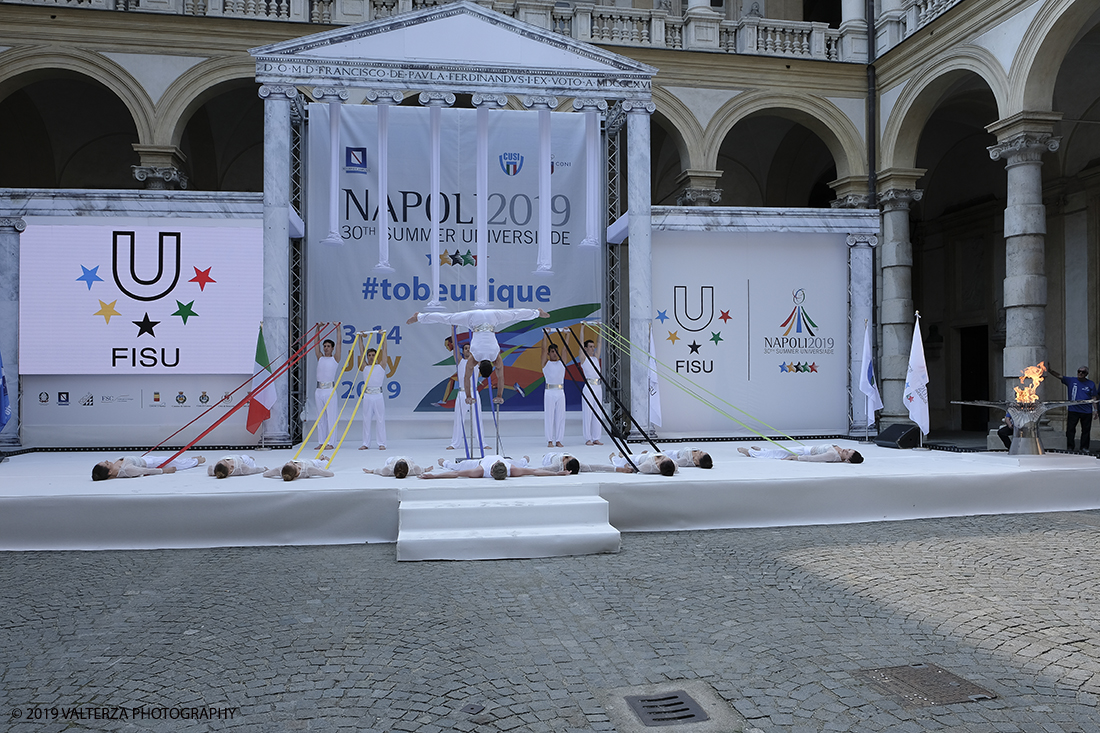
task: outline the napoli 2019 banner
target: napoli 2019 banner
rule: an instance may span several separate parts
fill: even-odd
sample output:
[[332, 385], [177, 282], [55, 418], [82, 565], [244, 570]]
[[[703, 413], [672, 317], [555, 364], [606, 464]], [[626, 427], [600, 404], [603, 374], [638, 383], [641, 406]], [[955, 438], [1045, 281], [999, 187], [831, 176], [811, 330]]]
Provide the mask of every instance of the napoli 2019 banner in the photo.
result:
[[[563, 113], [552, 115], [551, 219], [553, 275], [535, 275], [539, 224], [539, 113], [495, 110], [489, 113], [489, 166], [487, 212], [487, 262], [478, 262], [476, 235], [476, 111], [464, 109], [442, 110], [440, 200], [431, 196], [430, 123], [427, 108], [394, 107], [389, 110], [388, 197], [378, 192], [377, 107], [345, 105], [340, 115], [338, 225], [342, 247], [318, 243], [330, 230], [330, 168], [328, 105], [310, 105], [307, 243], [309, 323], [341, 321], [345, 355], [357, 330], [385, 329], [389, 354], [385, 367], [387, 415], [415, 412], [446, 412], [453, 408], [454, 359], [444, 346], [450, 327], [405, 323], [432, 300], [431, 233], [433, 216], [438, 218], [441, 274], [438, 300], [444, 311], [455, 312], [478, 307], [476, 266], [487, 266], [488, 293], [482, 294], [488, 308], [543, 308], [552, 318], [515, 324], [498, 333], [506, 370], [504, 411], [542, 410], [541, 329], [570, 326], [581, 339], [593, 335], [580, 322], [599, 318], [602, 288], [600, 247], [578, 247], [585, 236], [585, 156], [583, 115]], [[344, 375], [336, 395], [348, 401], [344, 420], [363, 387], [364, 374], [353, 379], [354, 370]], [[389, 226], [389, 273], [378, 271], [378, 226]], [[579, 409], [579, 392], [566, 389], [570, 409]], [[482, 383], [482, 401], [487, 406], [488, 393]], [[316, 359], [310, 359], [311, 383]], [[309, 417], [315, 417], [315, 405], [309, 405]]]
[[799, 435], [845, 433], [848, 426], [848, 249], [843, 235], [823, 233], [753, 233], [722, 231], [655, 231], [653, 237], [653, 334], [657, 358], [670, 378], [661, 381], [663, 430], [668, 433], [720, 435], [750, 435], [754, 433]]

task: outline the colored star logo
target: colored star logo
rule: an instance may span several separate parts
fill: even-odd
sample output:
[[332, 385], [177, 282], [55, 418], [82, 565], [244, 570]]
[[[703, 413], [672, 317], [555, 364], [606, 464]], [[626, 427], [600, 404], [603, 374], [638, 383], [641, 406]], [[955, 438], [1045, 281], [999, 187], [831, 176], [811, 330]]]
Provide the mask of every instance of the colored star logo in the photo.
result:
[[731, 317], [728, 310], [726, 311], [721, 311], [720, 320], [722, 320], [724, 323], [731, 319]]
[[659, 320], [663, 324], [669, 318], [666, 311], [658, 311], [658, 315], [656, 316], [655, 320]]
[[93, 314], [105, 317], [105, 323], [109, 325], [110, 319], [113, 316], [118, 316], [122, 315], [113, 307], [117, 304], [117, 299], [108, 304], [101, 300], [99, 301], [101, 309]]
[[463, 265], [463, 257], [461, 253], [457, 250], [450, 256], [451, 260], [450, 264], [453, 266], [459, 266]]
[[93, 282], [104, 280], [96, 274], [100, 266], [89, 269], [81, 265], [83, 272], [82, 276], [77, 278], [76, 281], [82, 281], [86, 282], [89, 291], [91, 289]]
[[160, 321], [151, 321], [147, 312], [146, 312], [142, 321], [133, 321], [134, 325], [138, 326], [139, 330], [137, 338], [146, 333], [155, 338], [154, 327], [160, 323]]
[[199, 283], [200, 291], [204, 291], [205, 285], [209, 283], [216, 283], [217, 281], [210, 277], [210, 270], [213, 268], [207, 268], [204, 270], [199, 270], [199, 268], [193, 266], [196, 276], [188, 281]]
[[194, 301], [192, 301], [186, 305], [177, 300], [178, 310], [171, 315], [176, 316], [180, 316], [182, 319], [184, 324], [186, 324], [188, 317], [196, 317], [199, 315], [193, 311], [192, 308]]
[[712, 332], [712, 335], [709, 340], [713, 341], [716, 345], [723, 340], [720, 335], [720, 332]]
[[443, 266], [452, 264], [451, 255], [445, 250], [439, 254], [439, 265]]
[[668, 336], [666, 340], [670, 340], [674, 345], [680, 338], [678, 335], [678, 331], [671, 331]]
[[817, 373], [817, 368], [816, 363], [810, 364], [809, 371], [813, 373]]
[[692, 354], [696, 354], [700, 353], [699, 349], [701, 345], [694, 341], [689, 345], [690, 353]]
[[462, 256], [463, 260], [463, 265], [467, 265], [476, 266], [477, 262], [477, 257], [469, 250]]
[[788, 366], [785, 362], [779, 365], [779, 368], [782, 373], [785, 373], [789, 371]]

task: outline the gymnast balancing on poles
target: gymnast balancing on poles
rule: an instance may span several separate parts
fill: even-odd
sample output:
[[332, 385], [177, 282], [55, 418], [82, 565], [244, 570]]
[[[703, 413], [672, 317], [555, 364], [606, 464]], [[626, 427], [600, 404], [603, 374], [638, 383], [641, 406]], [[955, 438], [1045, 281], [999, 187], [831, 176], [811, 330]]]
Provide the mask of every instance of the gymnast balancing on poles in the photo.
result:
[[550, 317], [546, 311], [541, 309], [479, 309], [450, 313], [414, 313], [405, 323], [445, 324], [453, 327], [469, 329], [472, 333], [470, 341], [470, 358], [467, 362], [464, 383], [467, 387], [466, 402], [472, 405], [477, 396], [472, 388], [473, 370], [475, 363], [482, 378], [488, 379], [492, 390], [491, 374], [497, 373], [497, 389], [492, 398], [494, 422], [497, 426], [497, 450], [501, 451], [497, 412], [496, 407], [503, 403], [503, 388], [505, 383], [504, 366], [496, 333], [497, 329], [519, 321]]

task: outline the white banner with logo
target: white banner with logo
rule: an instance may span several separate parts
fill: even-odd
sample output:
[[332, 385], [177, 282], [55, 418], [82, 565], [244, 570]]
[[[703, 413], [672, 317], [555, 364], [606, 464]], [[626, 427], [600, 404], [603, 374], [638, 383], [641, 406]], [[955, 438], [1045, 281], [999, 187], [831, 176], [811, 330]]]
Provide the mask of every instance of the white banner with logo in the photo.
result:
[[[583, 114], [552, 114], [551, 229], [553, 276], [535, 275], [539, 224], [539, 132], [537, 112], [495, 110], [489, 113], [489, 166], [487, 210], [487, 262], [477, 262], [476, 179], [476, 110], [442, 110], [440, 196], [437, 204], [430, 193], [430, 128], [427, 108], [394, 107], [389, 110], [388, 203], [379, 207], [376, 106], [343, 106], [339, 145], [338, 229], [343, 246], [319, 245], [330, 230], [330, 162], [328, 106], [310, 105], [307, 237], [308, 323], [342, 321], [345, 355], [356, 330], [386, 329], [390, 357], [386, 367], [387, 417], [418, 412], [449, 413], [453, 408], [454, 360], [443, 344], [450, 327], [404, 323], [414, 312], [423, 311], [432, 298], [431, 238], [432, 216], [439, 216], [440, 306], [449, 313], [476, 308], [477, 265], [488, 266], [486, 308], [543, 308], [553, 317], [509, 327], [498, 334], [507, 371], [504, 411], [541, 411], [543, 402], [540, 352], [541, 328], [573, 326], [578, 334], [588, 331], [579, 322], [601, 317], [603, 252], [597, 247], [578, 247], [585, 236], [585, 147]], [[390, 273], [374, 270], [379, 260], [378, 226], [388, 221]], [[346, 420], [364, 380], [346, 375], [336, 395], [347, 400]], [[566, 389], [570, 409], [580, 409], [579, 391]], [[309, 379], [312, 384], [316, 359], [310, 358]], [[309, 404], [308, 417], [316, 417], [316, 405]]]
[[[20, 241], [20, 372], [22, 376], [24, 440], [34, 445], [145, 445], [160, 441], [211, 406], [227, 407], [223, 396], [249, 378], [252, 370], [258, 326], [262, 315], [262, 226], [258, 220], [129, 218], [78, 220], [68, 217], [29, 217]], [[240, 410], [203, 443], [254, 443], [258, 439], [244, 430], [245, 410]], [[220, 407], [187, 435], [172, 441], [180, 445], [225, 413]]]
[[653, 331], [661, 374], [662, 433], [700, 435], [846, 434], [848, 429], [848, 248], [842, 234], [653, 231]]

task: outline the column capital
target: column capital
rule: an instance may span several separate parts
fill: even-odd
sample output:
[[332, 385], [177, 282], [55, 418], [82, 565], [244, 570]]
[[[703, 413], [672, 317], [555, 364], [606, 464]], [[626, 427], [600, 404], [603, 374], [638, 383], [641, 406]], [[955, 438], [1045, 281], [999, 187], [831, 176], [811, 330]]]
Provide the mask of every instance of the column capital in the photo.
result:
[[298, 90], [296, 86], [292, 85], [270, 84], [262, 84], [258, 90], [258, 94], [262, 99], [266, 100], [270, 99], [275, 100], [284, 97], [288, 101], [294, 100], [298, 95]]
[[157, 166], [135, 165], [130, 167], [134, 177], [137, 181], [146, 183], [146, 189], [165, 189], [178, 186], [179, 189], [186, 189], [189, 182], [187, 176], [177, 168], [172, 166]]
[[25, 230], [26, 226], [25, 220], [20, 217], [0, 217], [0, 229], [7, 228], [13, 229], [17, 232], [22, 232]]
[[677, 206], [690, 205], [702, 206], [707, 204], [714, 205], [720, 204], [722, 193], [722, 189], [718, 188], [686, 187], [677, 199]]
[[622, 107], [627, 114], [651, 114], [655, 111], [656, 107], [653, 102], [643, 102], [632, 100], [623, 100]]
[[608, 106], [606, 100], [599, 98], [575, 98], [572, 103], [574, 110], [581, 111], [588, 111], [607, 112]]
[[881, 192], [879, 196], [879, 203], [883, 210], [887, 212], [894, 211], [908, 210], [912, 202], [920, 201], [923, 196], [923, 190], [917, 189], [904, 189], [892, 188]]
[[861, 234], [853, 233], [846, 236], [846, 244], [850, 247], [856, 247], [865, 246], [873, 248], [878, 245], [878, 236], [874, 234]]
[[559, 101], [555, 96], [526, 96], [522, 98], [522, 102], [525, 107], [533, 109], [548, 109], [552, 111], [557, 108]]
[[345, 101], [349, 98], [349, 93], [347, 89], [336, 87], [314, 87], [312, 90], [312, 95], [315, 100], [324, 100], [330, 103], [339, 103]]
[[401, 103], [404, 97], [403, 93], [398, 91], [386, 92], [379, 92], [374, 90], [370, 90], [365, 94], [365, 99], [375, 105], [396, 105]]
[[990, 146], [987, 149], [992, 160], [999, 160], [1003, 158], [1008, 164], [1034, 162], [1039, 162], [1044, 152], [1053, 152], [1059, 149], [1061, 138], [1048, 133], [1020, 132], [1009, 137], [1001, 139], [996, 145]]
[[421, 92], [418, 97], [418, 101], [422, 106], [433, 107], [449, 107], [453, 105], [456, 99], [455, 94], [448, 92]]
[[472, 103], [475, 108], [497, 109], [506, 106], [508, 101], [506, 95], [489, 95], [477, 93], [472, 95]]
[[830, 202], [831, 208], [838, 209], [850, 209], [871, 208], [871, 197], [867, 194], [862, 194], [848, 193]]

